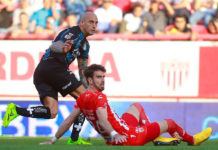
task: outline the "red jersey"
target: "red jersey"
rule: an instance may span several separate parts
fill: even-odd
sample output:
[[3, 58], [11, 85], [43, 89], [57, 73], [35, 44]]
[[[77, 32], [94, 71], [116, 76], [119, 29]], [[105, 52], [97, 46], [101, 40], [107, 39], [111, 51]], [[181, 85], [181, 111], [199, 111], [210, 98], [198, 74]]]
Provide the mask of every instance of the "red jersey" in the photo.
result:
[[112, 126], [119, 134], [123, 135], [127, 135], [130, 129], [128, 125], [126, 124], [124, 120], [120, 118], [117, 114], [112, 111], [108, 103], [106, 95], [105, 96], [102, 92], [94, 91], [88, 91], [84, 93], [76, 100], [77, 104], [76, 103], [75, 108], [79, 107], [82, 112], [93, 127], [95, 128], [97, 132], [103, 136], [107, 141], [108, 142], [112, 142], [111, 139], [110, 135], [105, 132], [99, 125], [99, 121], [96, 114], [96, 110], [99, 108], [106, 108], [108, 117], [107, 115], [108, 120]]
[[[107, 144], [114, 145], [115, 143], [109, 134], [107, 133], [100, 127], [98, 118], [97, 117], [96, 110], [99, 108], [103, 108], [107, 109], [107, 118], [110, 123], [115, 131], [122, 135], [128, 136], [127, 137], [127, 142], [121, 143], [118, 145], [143, 145], [148, 142], [159, 136], [160, 130], [159, 125], [156, 123], [151, 123], [150, 125], [146, 126], [138, 127], [140, 126], [132, 126], [130, 123], [129, 125], [125, 122], [131, 122], [135, 120], [130, 120], [128, 121], [124, 118], [129, 118], [127, 117], [123, 118], [124, 114], [121, 119], [117, 114], [112, 111], [108, 103], [106, 95], [105, 96], [102, 92], [94, 91], [87, 91], [81, 95], [80, 96], [76, 101], [75, 109], [76, 108], [80, 108], [80, 109], [90, 123], [96, 130], [96, 131], [104, 137], [107, 142]], [[127, 113], [123, 113], [127, 116], [131, 115]], [[147, 130], [149, 130], [150, 131], [149, 136]]]

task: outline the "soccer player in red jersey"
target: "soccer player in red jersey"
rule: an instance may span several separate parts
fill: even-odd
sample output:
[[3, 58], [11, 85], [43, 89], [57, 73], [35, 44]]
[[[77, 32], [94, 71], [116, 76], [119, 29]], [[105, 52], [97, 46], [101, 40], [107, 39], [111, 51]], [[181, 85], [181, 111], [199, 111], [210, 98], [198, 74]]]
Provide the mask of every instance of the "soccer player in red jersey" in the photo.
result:
[[133, 103], [128, 109], [122, 116], [121, 118], [115, 113], [111, 109], [108, 103], [106, 95], [101, 92], [104, 90], [105, 76], [106, 69], [102, 65], [93, 64], [85, 69], [84, 73], [89, 86], [87, 91], [81, 95], [79, 97], [76, 101], [76, 105], [72, 112], [62, 124], [55, 135], [51, 141], [45, 142], [40, 144], [54, 144], [70, 127], [73, 123], [76, 118], [82, 113], [84, 114], [86, 118], [95, 129], [105, 140], [108, 145], [143, 145], [148, 142], [152, 141], [163, 133], [168, 132], [172, 137], [176, 137], [192, 145], [200, 145], [204, 141], [209, 138], [212, 132], [212, 128], [208, 128], [197, 134], [193, 136], [190, 135], [171, 119], [166, 119], [161, 121], [150, 123], [141, 104], [137, 103]]

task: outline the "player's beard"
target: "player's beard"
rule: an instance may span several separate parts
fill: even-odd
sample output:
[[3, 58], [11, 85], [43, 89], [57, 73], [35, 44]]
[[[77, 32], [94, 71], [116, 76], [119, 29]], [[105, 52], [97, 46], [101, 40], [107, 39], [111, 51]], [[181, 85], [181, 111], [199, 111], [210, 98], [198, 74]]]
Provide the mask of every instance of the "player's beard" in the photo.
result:
[[[99, 86], [96, 84], [94, 80], [93, 81], [93, 85], [96, 89], [98, 91], [102, 92], [104, 89], [104, 84], [105, 83], [103, 83], [99, 84]], [[102, 84], [103, 84], [103, 86], [101, 86]]]

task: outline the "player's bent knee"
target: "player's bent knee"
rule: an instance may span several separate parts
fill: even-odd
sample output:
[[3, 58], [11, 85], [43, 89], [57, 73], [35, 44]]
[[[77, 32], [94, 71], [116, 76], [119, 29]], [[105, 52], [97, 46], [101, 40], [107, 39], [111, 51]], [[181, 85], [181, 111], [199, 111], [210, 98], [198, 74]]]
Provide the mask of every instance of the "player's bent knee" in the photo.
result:
[[58, 109], [50, 109], [50, 113], [51, 115], [50, 119], [54, 119], [57, 115], [58, 113]]
[[79, 95], [84, 94], [82, 93], [86, 92], [86, 90], [84, 86], [82, 85], [76, 89], [76, 91], [78, 94]]
[[142, 105], [138, 103], [134, 103], [131, 105], [133, 105], [137, 108], [139, 112], [143, 111], [144, 109]]
[[57, 115], [57, 113], [51, 112], [51, 116], [50, 119], [54, 119]]
[[85, 92], [86, 92], [86, 90], [84, 86], [82, 85], [80, 86], [79, 86], [76, 90], [71, 92], [70, 95], [74, 97], [74, 98], [78, 98], [79, 96]]
[[176, 124], [174, 120], [170, 119], [165, 119], [168, 125], [168, 130], [172, 129], [173, 127], [174, 129], [175, 124]]

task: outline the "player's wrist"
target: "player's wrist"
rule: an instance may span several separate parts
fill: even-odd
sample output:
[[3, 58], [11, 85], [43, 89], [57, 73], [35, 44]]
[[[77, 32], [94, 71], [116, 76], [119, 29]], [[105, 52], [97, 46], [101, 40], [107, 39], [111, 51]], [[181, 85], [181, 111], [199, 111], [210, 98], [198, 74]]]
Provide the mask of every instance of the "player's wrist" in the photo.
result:
[[111, 133], [110, 131], [110, 136], [113, 137], [117, 134], [118, 134], [114, 129]]
[[51, 141], [53, 144], [57, 142], [56, 141], [59, 139], [55, 136], [53, 137], [52, 137]]

